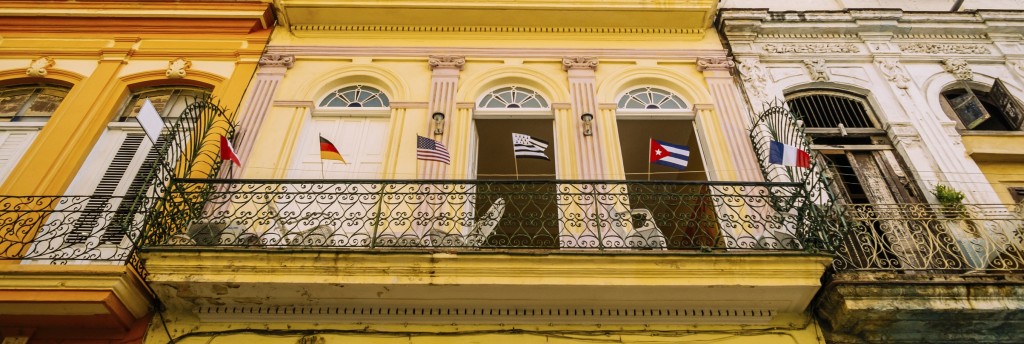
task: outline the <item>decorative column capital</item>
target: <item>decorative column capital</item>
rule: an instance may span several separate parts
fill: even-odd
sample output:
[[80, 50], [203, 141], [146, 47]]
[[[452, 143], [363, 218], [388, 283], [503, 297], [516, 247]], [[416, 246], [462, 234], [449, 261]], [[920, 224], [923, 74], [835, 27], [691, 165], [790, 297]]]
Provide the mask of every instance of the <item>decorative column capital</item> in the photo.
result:
[[258, 64], [262, 67], [283, 67], [289, 69], [293, 66], [295, 59], [294, 55], [276, 54], [265, 54], [260, 57]]
[[596, 70], [598, 63], [598, 59], [595, 57], [576, 56], [574, 57], [564, 57], [562, 60], [563, 70]]
[[452, 55], [430, 55], [428, 59], [428, 64], [431, 70], [438, 69], [456, 69], [461, 71], [464, 67], [466, 61], [464, 56]]
[[957, 58], [951, 58], [942, 60], [943, 68], [946, 72], [953, 74], [956, 78], [958, 80], [966, 81], [973, 80], [973, 72], [968, 64], [965, 60]]
[[709, 70], [722, 70], [731, 72], [735, 65], [731, 58], [727, 57], [698, 57], [696, 61], [697, 65], [697, 70], [703, 72]]
[[29, 66], [26, 71], [26, 74], [31, 77], [45, 77], [48, 73], [47, 68], [52, 67], [55, 65], [54, 59], [48, 56], [43, 56], [31, 61]]

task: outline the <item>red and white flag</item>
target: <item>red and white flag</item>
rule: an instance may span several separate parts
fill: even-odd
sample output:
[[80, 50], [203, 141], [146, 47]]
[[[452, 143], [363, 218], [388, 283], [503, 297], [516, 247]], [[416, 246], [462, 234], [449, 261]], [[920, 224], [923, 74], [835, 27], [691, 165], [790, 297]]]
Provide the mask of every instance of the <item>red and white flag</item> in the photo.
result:
[[220, 151], [221, 159], [225, 161], [229, 160], [233, 162], [238, 166], [241, 167], [240, 160], [234, 150], [229, 141], [225, 136], [221, 135], [220, 137], [221, 143]]

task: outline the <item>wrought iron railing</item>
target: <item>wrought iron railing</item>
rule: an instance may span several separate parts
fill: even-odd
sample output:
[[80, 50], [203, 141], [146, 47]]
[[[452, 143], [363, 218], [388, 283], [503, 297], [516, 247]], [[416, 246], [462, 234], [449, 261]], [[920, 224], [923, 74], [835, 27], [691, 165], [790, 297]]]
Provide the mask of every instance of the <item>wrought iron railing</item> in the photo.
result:
[[[62, 196], [30, 196], [24, 197], [0, 196], [0, 230], [3, 234], [2, 249], [6, 257], [17, 257], [25, 264], [39, 263], [46, 264], [138, 264], [133, 251], [140, 234], [140, 229], [145, 217], [145, 212], [131, 212], [124, 202], [133, 202], [133, 198], [117, 197]], [[149, 208], [147, 204], [138, 204], [141, 209]], [[148, 203], [150, 199], [142, 199]], [[31, 238], [26, 240], [18, 238]]]
[[[687, 182], [569, 181], [409, 181], [177, 180], [169, 197], [179, 202], [163, 208], [159, 227], [151, 227], [145, 241], [147, 247], [190, 246], [302, 247], [323, 248], [360, 248], [569, 249], [751, 249], [806, 250], [827, 241], [808, 228], [811, 224], [798, 208], [778, 209], [778, 205], [793, 205], [792, 197], [799, 197], [799, 184]], [[207, 200], [202, 205], [188, 200]]]
[[974, 270], [990, 270], [999, 271], [1024, 270], [1024, 213], [1020, 205], [977, 205], [945, 206], [929, 204], [878, 204], [872, 205], [853, 205], [845, 207], [844, 215], [849, 226], [835, 249], [836, 258], [833, 265], [837, 270], [940, 271], [963, 272]]

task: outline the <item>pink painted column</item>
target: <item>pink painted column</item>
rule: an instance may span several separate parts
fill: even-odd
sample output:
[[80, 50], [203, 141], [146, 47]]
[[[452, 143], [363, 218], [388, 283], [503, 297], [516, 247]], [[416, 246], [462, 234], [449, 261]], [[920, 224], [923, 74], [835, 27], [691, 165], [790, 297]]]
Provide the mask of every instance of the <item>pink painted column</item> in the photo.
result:
[[[448, 149], [454, 163], [454, 151], [452, 145], [452, 124], [459, 120], [456, 110], [456, 97], [459, 75], [465, 64], [465, 57], [449, 55], [431, 55], [428, 60], [428, 64], [432, 71], [431, 84], [428, 106], [427, 117], [436, 112], [441, 112], [446, 116], [442, 126], [443, 134], [435, 136], [436, 126], [432, 119], [428, 120], [427, 131], [427, 136], [443, 143]], [[419, 173], [422, 179], [441, 179], [446, 178], [447, 170], [450, 166], [443, 163], [431, 161], [423, 161], [424, 167]]]
[[[575, 123], [576, 130], [573, 136], [577, 154], [578, 176], [582, 179], [606, 179], [607, 175], [605, 167], [603, 149], [601, 143], [603, 139], [601, 127], [597, 124], [600, 122], [596, 116], [600, 115], [596, 98], [596, 81], [595, 72], [599, 61], [592, 57], [564, 57], [563, 62], [563, 69], [567, 72], [570, 91], [570, 110], [567, 118], [558, 119], [570, 123]], [[585, 113], [589, 113], [595, 116], [591, 124], [592, 135], [584, 136], [584, 123], [579, 117]]]
[[236, 131], [235, 148], [244, 167], [256, 141], [256, 136], [270, 107], [279, 83], [283, 78], [287, 70], [291, 68], [295, 60], [293, 55], [268, 54], [261, 56], [259, 62], [259, 68], [255, 76], [255, 81], [250, 89], [243, 107]]
[[711, 95], [715, 103], [715, 115], [719, 116], [719, 125], [725, 140], [726, 147], [706, 147], [706, 149], [726, 149], [729, 153], [737, 170], [734, 175], [738, 181], [763, 181], [749, 137], [748, 127], [751, 120], [744, 104], [742, 96], [734, 82], [731, 72], [736, 64], [727, 57], [699, 57], [697, 61], [697, 67], [703, 74]]

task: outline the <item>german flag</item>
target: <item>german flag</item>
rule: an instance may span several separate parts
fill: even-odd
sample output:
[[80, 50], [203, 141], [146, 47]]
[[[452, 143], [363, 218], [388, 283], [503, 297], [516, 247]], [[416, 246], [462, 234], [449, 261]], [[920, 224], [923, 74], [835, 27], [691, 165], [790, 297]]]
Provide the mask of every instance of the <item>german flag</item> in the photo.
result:
[[320, 136], [320, 153], [321, 159], [326, 160], [337, 160], [343, 163], [347, 163], [342, 157], [339, 152], [335, 145], [328, 140]]

